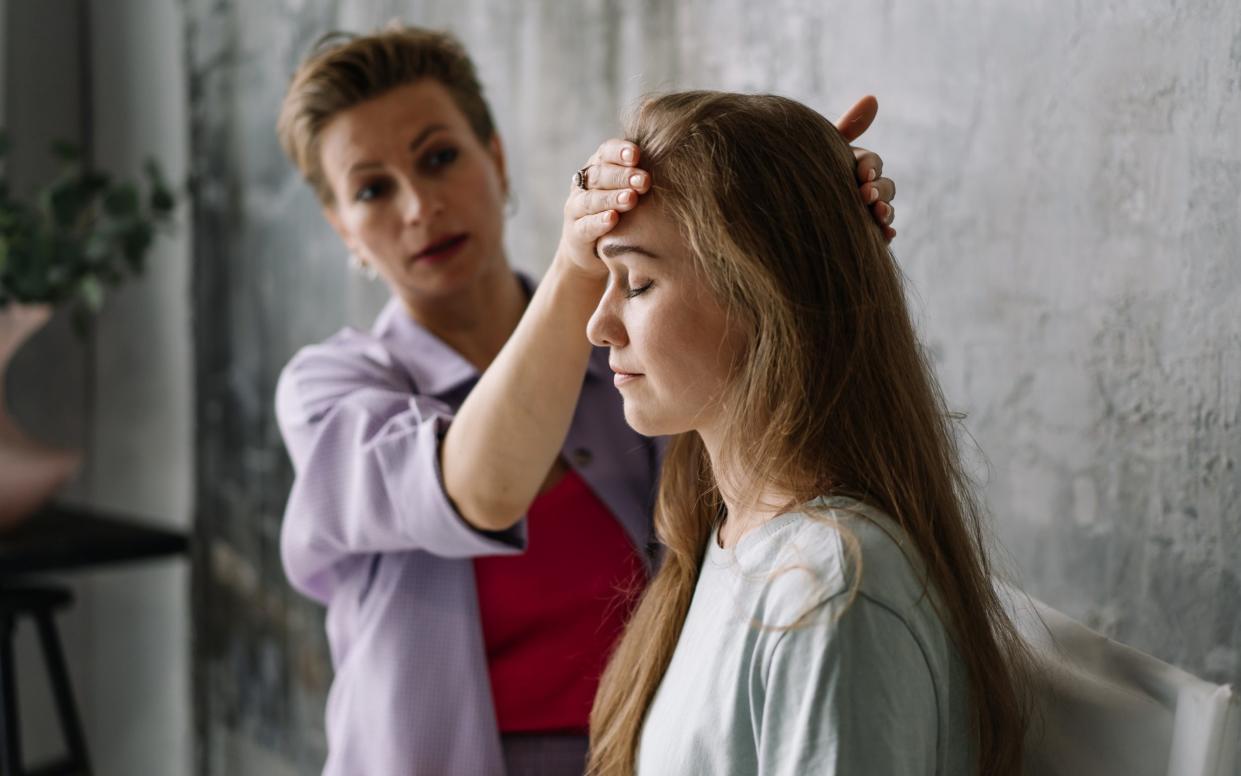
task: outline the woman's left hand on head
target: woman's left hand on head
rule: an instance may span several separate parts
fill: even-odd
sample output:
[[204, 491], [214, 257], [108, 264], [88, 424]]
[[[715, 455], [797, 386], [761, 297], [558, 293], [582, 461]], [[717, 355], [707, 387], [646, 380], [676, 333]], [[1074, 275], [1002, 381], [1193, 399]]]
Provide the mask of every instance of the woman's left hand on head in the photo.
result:
[[650, 190], [651, 174], [638, 167], [640, 151], [634, 143], [618, 139], [611, 139], [601, 144], [589, 161], [574, 177], [564, 208], [564, 221], [557, 256], [569, 261], [575, 269], [593, 277], [606, 277], [607, 270], [594, 251], [597, 240], [616, 226], [622, 213], [630, 210], [637, 205], [640, 196]]
[[[895, 196], [895, 184], [891, 179], [883, 177], [883, 161], [876, 153], [853, 145], [859, 191], [863, 201], [868, 207], [877, 223], [883, 231], [885, 240], [889, 242], [895, 237], [896, 231], [892, 226], [894, 218], [894, 209], [891, 203]], [[878, 103], [875, 97], [869, 95], [856, 102], [836, 123], [836, 127], [847, 142], [852, 143], [868, 129], [877, 114]]]

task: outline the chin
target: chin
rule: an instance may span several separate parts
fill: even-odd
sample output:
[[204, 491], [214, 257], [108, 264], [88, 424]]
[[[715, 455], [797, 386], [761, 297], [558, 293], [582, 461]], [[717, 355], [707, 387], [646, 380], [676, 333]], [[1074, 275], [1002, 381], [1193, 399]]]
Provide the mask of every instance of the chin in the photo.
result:
[[627, 424], [635, 431], [645, 436], [668, 436], [691, 430], [690, 424], [681, 419], [671, 417], [648, 408], [644, 408], [627, 399], [624, 403], [624, 413]]
[[426, 266], [410, 265], [400, 280], [400, 285], [416, 297], [427, 299], [445, 299], [459, 294], [473, 286], [477, 281], [480, 269], [477, 264], [464, 262], [456, 263], [452, 260], [440, 265], [432, 265]]

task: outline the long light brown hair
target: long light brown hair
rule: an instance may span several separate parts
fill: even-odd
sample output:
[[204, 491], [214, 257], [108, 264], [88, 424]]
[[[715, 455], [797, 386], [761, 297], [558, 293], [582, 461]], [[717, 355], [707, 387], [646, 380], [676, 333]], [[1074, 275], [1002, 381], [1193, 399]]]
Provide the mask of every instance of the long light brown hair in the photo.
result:
[[[825, 494], [852, 496], [894, 517], [919, 553], [938, 608], [968, 671], [980, 774], [1017, 774], [1028, 712], [1023, 687], [1024, 654], [1020, 639], [994, 591], [982, 517], [958, 458], [951, 418], [916, 336], [905, 302], [902, 276], [858, 192], [851, 150], [829, 121], [804, 105], [779, 96], [686, 91], [647, 99], [630, 118], [626, 135], [641, 148], [642, 166], [653, 173], [653, 195], [682, 231], [698, 273], [748, 338], [723, 405], [729, 434], [723, 448], [759, 482], [804, 503]], [[696, 432], [673, 438], [664, 466], [654, 521], [666, 554], [605, 671], [592, 713], [589, 773], [598, 776], [631, 776], [644, 717], [673, 655], [693, 595], [703, 551], [723, 502], [705, 448]]]

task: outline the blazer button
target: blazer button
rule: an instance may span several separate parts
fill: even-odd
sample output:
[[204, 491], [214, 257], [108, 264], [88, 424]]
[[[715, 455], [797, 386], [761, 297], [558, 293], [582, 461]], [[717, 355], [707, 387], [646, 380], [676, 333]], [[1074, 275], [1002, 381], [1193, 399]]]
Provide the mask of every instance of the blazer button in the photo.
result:
[[585, 448], [577, 448], [572, 452], [571, 457], [572, 463], [578, 467], [583, 467], [589, 465], [593, 459], [593, 455], [589, 449]]

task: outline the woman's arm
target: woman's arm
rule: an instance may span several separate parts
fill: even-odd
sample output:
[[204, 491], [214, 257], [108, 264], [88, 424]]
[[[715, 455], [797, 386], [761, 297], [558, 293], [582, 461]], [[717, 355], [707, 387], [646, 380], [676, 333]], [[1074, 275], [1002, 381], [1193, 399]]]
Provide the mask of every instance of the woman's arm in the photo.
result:
[[446, 490], [464, 519], [482, 530], [505, 530], [521, 519], [555, 461], [569, 429], [591, 350], [584, 329], [605, 285], [606, 271], [594, 255], [594, 242], [618, 223], [619, 213], [634, 208], [641, 193], [649, 190], [649, 175], [638, 168], [638, 149], [631, 143], [615, 140], [602, 144], [589, 165], [589, 191], [573, 187], [566, 203], [562, 238], [552, 265], [539, 285], [515, 331], [464, 402], [443, 440], [441, 458]]
[[277, 420], [296, 473], [281, 526], [281, 558], [290, 583], [299, 591], [326, 604], [365, 554], [421, 550], [447, 558], [521, 552], [525, 545], [524, 525], [505, 532], [483, 532], [470, 527], [457, 513], [444, 493], [438, 459], [439, 441], [452, 419], [451, 407], [431, 397], [418, 395], [404, 371], [397, 366], [379, 341], [362, 333], [346, 331], [323, 343], [303, 348], [282, 372], [277, 391]]

